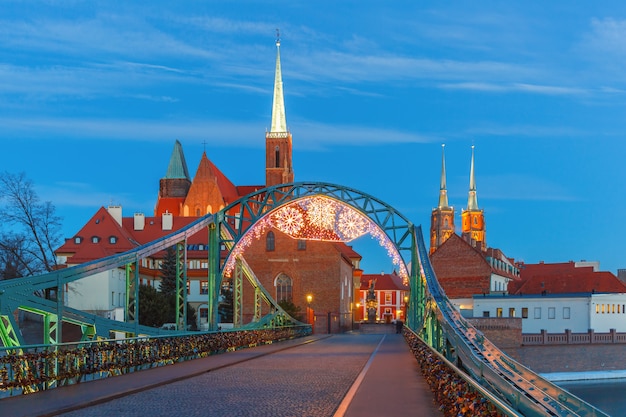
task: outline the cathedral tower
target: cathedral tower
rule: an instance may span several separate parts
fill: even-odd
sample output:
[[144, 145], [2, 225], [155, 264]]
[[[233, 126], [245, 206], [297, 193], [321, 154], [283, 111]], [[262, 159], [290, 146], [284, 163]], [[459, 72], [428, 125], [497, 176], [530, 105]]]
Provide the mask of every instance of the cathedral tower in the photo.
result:
[[437, 207], [432, 210], [431, 218], [430, 239], [430, 252], [431, 254], [455, 232], [454, 217], [454, 211], [453, 207], [448, 206], [448, 201], [446, 183], [445, 158], [444, 147], [446, 146], [442, 144], [442, 166], [439, 197], [439, 203]]
[[280, 37], [276, 42], [277, 51], [273, 102], [271, 128], [266, 134], [266, 187], [280, 184], [293, 182], [294, 178], [292, 163], [292, 135], [287, 129], [284, 103], [283, 88], [280, 60]]
[[170, 159], [166, 176], [160, 180], [158, 198], [155, 210], [155, 216], [159, 216], [165, 212], [169, 212], [179, 216], [182, 209], [182, 205], [191, 185], [191, 181], [183, 152], [181, 143], [177, 139]]
[[470, 187], [468, 197], [468, 202], [467, 209], [462, 211], [462, 237], [472, 246], [483, 251], [487, 250], [486, 239], [486, 230], [483, 210], [478, 208], [476, 192], [476, 187], [474, 173], [474, 146], [472, 146], [472, 153], [470, 171]]

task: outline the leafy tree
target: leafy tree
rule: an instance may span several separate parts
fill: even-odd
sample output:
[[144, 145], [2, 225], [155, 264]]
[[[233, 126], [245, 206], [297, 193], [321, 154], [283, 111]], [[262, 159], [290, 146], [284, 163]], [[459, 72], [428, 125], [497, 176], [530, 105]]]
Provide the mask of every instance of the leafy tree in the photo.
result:
[[5, 172], [0, 175], [0, 214], [5, 221], [3, 225], [7, 228], [0, 238], [0, 270], [4, 279], [33, 275], [52, 271], [56, 265], [54, 250], [61, 242], [61, 218], [56, 215], [54, 205], [50, 202], [41, 202], [35, 190], [32, 182], [26, 178], [25, 173], [15, 174]]
[[233, 323], [233, 295], [232, 280], [224, 280], [221, 286], [218, 307], [218, 314], [220, 323]]
[[176, 295], [177, 266], [176, 247], [172, 245], [172, 247], [167, 248], [166, 252], [160, 267], [160, 278], [161, 276], [160, 290], [162, 293]]
[[302, 321], [303, 317], [302, 313], [301, 308], [300, 306], [297, 306], [292, 302], [284, 299], [280, 301], [279, 300], [278, 304], [285, 312], [295, 319], [299, 321]]
[[170, 323], [174, 321], [175, 314], [172, 301], [172, 295], [167, 295], [147, 285], [140, 285], [139, 290], [139, 323], [143, 325], [154, 327], [159, 327], [166, 323]]

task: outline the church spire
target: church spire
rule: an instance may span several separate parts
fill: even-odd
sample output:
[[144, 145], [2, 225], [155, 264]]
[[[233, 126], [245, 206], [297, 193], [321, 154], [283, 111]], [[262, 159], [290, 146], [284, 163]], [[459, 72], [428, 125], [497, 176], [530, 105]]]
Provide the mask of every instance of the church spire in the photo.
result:
[[271, 127], [270, 132], [287, 132], [285, 111], [283, 91], [283, 86], [280, 61], [280, 36], [277, 29], [277, 34], [276, 45], [277, 49], [276, 62], [275, 76], [274, 89]]
[[180, 178], [190, 180], [190, 179], [183, 151], [180, 141], [176, 140], [173, 151], [171, 155], [167, 171], [165, 178], [170, 179], [176, 179]]
[[444, 153], [445, 144], [442, 144], [442, 167], [440, 184], [439, 201], [438, 208], [443, 208], [448, 207], [448, 201], [446, 183], [445, 159], [445, 151]]
[[478, 210], [477, 198], [476, 193], [476, 188], [474, 172], [474, 147], [472, 144], [472, 152], [470, 170], [470, 184], [469, 188], [468, 201], [467, 210]]
[[285, 114], [285, 110], [280, 59], [280, 37], [277, 29], [277, 37], [276, 42], [277, 52], [272, 113], [271, 130], [266, 133], [266, 185], [267, 187], [279, 184], [289, 183], [293, 182], [294, 176], [292, 164], [292, 138], [291, 134], [287, 129]]
[[461, 215], [462, 219], [462, 237], [472, 246], [485, 252], [487, 248], [486, 241], [486, 230], [484, 214], [483, 210], [478, 208], [474, 170], [474, 146], [472, 146], [472, 153], [470, 171], [470, 187], [468, 197], [468, 202], [467, 209], [462, 211]]

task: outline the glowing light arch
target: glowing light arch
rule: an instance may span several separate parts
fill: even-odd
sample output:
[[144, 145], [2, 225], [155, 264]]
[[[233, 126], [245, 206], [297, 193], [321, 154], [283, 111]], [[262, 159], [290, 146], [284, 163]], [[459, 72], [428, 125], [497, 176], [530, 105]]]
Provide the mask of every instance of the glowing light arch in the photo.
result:
[[[217, 252], [209, 255], [209, 259], [221, 259], [209, 267], [209, 281], [213, 283], [216, 295], [222, 279], [236, 269], [234, 284], [236, 293], [241, 279], [241, 269], [233, 267], [238, 263], [246, 264], [242, 255], [250, 245], [272, 227], [276, 227], [297, 238], [349, 241], [367, 232], [387, 250], [388, 254], [411, 289], [409, 298], [408, 325], [412, 328], [418, 328], [422, 320], [425, 296], [425, 280], [417, 247], [422, 235], [420, 227], [415, 225], [389, 205], [370, 195], [348, 187], [333, 184], [303, 182], [279, 185], [258, 190], [233, 202], [219, 212], [214, 214], [214, 224], [209, 229], [209, 248], [220, 249], [225, 256], [219, 256]], [[256, 282], [255, 286], [262, 293], [261, 297], [275, 305], [266, 289]], [[209, 312], [209, 321], [214, 323], [217, 301], [213, 298], [214, 306]]]
[[349, 204], [324, 195], [314, 195], [297, 198], [264, 214], [261, 218], [249, 228], [245, 232], [231, 251], [223, 269], [223, 276], [230, 276], [235, 266], [236, 261], [255, 240], [259, 240], [270, 228], [275, 228], [293, 238], [298, 239], [337, 242], [348, 242], [365, 235], [369, 234], [385, 249], [393, 264], [399, 268], [399, 274], [408, 285], [408, 270], [394, 244], [384, 232], [367, 216]]

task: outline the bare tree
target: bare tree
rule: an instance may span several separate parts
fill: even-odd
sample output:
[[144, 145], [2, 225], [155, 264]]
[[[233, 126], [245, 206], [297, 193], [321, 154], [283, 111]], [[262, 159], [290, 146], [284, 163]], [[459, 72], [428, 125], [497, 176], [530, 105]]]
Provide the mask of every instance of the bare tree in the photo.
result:
[[[5, 172], [0, 177], [0, 224], [6, 229], [0, 237], [0, 268], [2, 278], [6, 279], [52, 271], [57, 263], [53, 250], [61, 244], [61, 219], [55, 213], [55, 206], [50, 202], [41, 202], [34, 189], [33, 183], [27, 179], [24, 173], [16, 174]], [[15, 276], [11, 277], [11, 271]]]

